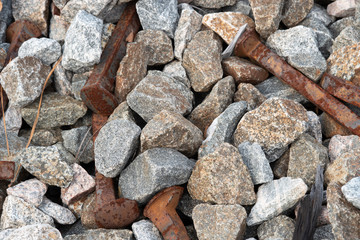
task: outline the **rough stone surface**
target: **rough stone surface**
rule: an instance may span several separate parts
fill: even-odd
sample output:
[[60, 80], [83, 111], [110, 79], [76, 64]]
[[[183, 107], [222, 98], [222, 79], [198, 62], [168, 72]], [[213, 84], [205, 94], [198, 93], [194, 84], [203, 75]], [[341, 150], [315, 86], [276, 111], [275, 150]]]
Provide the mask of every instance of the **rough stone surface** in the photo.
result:
[[316, 228], [314, 236], [314, 240], [325, 240], [323, 239], [330, 240], [335, 240], [334, 236], [332, 232], [332, 228], [331, 224], [327, 224], [329, 225], [326, 225]]
[[141, 0], [136, 3], [136, 9], [142, 26], [144, 30], [149, 29], [161, 30], [165, 32], [170, 38], [174, 38], [174, 33], [176, 28], [179, 16], [177, 9], [177, 0]]
[[248, 0], [238, 0], [234, 5], [225, 7], [221, 9], [225, 12], [229, 11], [230, 12], [238, 12], [248, 16], [252, 15], [252, 10], [250, 4]]
[[61, 95], [65, 95], [72, 96], [71, 82], [72, 74], [70, 71], [65, 70], [63, 66], [60, 64], [58, 64], [55, 69], [54, 72], [54, 82], [56, 91]]
[[339, 17], [337, 18], [353, 16], [355, 15], [355, 9], [356, 5], [355, 4], [355, 0], [336, 0], [336, 1], [332, 3], [327, 6], [327, 11], [330, 16]]
[[253, 20], [249, 17], [241, 13], [235, 12], [221, 12], [217, 13], [213, 13], [205, 15], [202, 20], [202, 24], [215, 32], [229, 45], [233, 40], [242, 25], [248, 24], [247, 28], [255, 28], [255, 24]]
[[234, 98], [234, 102], [241, 101], [246, 101], [247, 103], [247, 107], [248, 111], [249, 111], [253, 110], [261, 105], [266, 99], [266, 97], [262, 94], [261, 94], [259, 90], [251, 84], [247, 83], [241, 83], [238, 85], [238, 89], [235, 93]]
[[85, 11], [81, 10], [77, 14], [68, 29], [66, 33], [63, 56], [62, 63], [63, 67], [68, 70], [75, 72], [83, 71], [83, 70], [92, 66], [95, 64], [99, 63], [102, 51], [101, 44], [101, 39], [103, 24], [102, 20], [97, 18]]
[[[22, 125], [22, 118], [20, 109], [21, 108], [10, 105], [9, 105], [5, 112], [6, 131], [7, 133], [11, 132], [17, 135]], [[5, 134], [5, 129], [3, 123], [4, 123], [4, 117], [2, 118], [0, 118], [0, 121], [2, 124], [0, 124], [0, 134]]]
[[287, 175], [288, 168], [289, 162], [289, 158], [290, 150], [288, 149], [279, 159], [275, 161], [273, 167], [272, 167], [274, 175], [278, 178], [286, 177]]
[[218, 204], [230, 204], [251, 205], [255, 203], [256, 197], [254, 190], [254, 186], [251, 180], [250, 174], [242, 159], [241, 155], [235, 147], [227, 143], [223, 143], [212, 153], [205, 156], [198, 160], [189, 180], [187, 188], [192, 198], [207, 202], [214, 202]]
[[271, 239], [284, 240], [288, 240], [293, 238], [293, 234], [295, 229], [295, 221], [289, 217], [288, 217], [284, 215], [280, 215], [268, 221], [267, 221], [260, 225], [257, 231], [259, 239], [260, 240]]
[[353, 23], [357, 20], [353, 17], [345, 17], [347, 18], [342, 18], [333, 23], [329, 26], [329, 30], [330, 30], [334, 38], [336, 38], [341, 32], [343, 30], [347, 27], [352, 26], [355, 24]]
[[247, 106], [246, 102], [242, 101], [240, 102], [232, 103], [216, 118], [214, 120], [208, 128], [206, 132], [206, 139], [202, 143], [201, 147], [199, 149], [198, 154], [198, 158], [200, 158], [215, 151], [218, 146], [225, 142], [231, 143], [233, 134], [238, 123], [241, 118], [246, 112]]
[[33, 224], [17, 228], [0, 231], [0, 239], [5, 240], [25, 239], [40, 240], [61, 240], [63, 239], [59, 230], [56, 228], [48, 224], [42, 224], [38, 223], [40, 224]]
[[15, 196], [21, 198], [27, 202], [35, 206], [36, 207], [40, 205], [47, 190], [47, 185], [43, 183], [35, 178], [33, 178], [20, 183], [12, 187], [6, 189], [7, 196], [8, 195]]
[[334, 135], [330, 140], [328, 148], [329, 148], [329, 157], [331, 162], [335, 161], [335, 159], [343, 153], [344, 153], [356, 148], [360, 148], [360, 137], [356, 135], [343, 136], [339, 135]]
[[175, 149], [189, 157], [194, 155], [197, 151], [201, 144], [203, 139], [203, 135], [202, 131], [189, 121], [181, 115], [181, 114], [165, 110], [163, 110], [152, 118], [142, 130], [140, 138], [141, 146], [141, 152], [145, 151], [152, 148], [162, 147]]
[[26, 56], [32, 56], [37, 58], [41, 60], [44, 64], [49, 65], [55, 62], [61, 55], [61, 45], [55, 40], [48, 38], [31, 38], [23, 43], [20, 47], [18, 52], [18, 56], [22, 58]]
[[[27, 143], [28, 139], [26, 139], [22, 137], [17, 137], [19, 136], [15, 133], [8, 133], [7, 136], [8, 142], [11, 147], [9, 150], [10, 151], [10, 155], [15, 155], [25, 147]], [[4, 158], [8, 156], [6, 138], [4, 134], [0, 133], [0, 158], [4, 159]]]
[[[131, 90], [133, 90], [138, 83], [146, 76], [147, 70], [148, 58], [149, 54], [147, 54], [146, 47], [144, 42], [136, 42], [127, 44], [126, 51], [126, 56], [121, 60], [120, 65], [118, 69], [116, 77], [115, 94], [119, 101], [120, 102], [126, 101], [126, 97]], [[151, 55], [156, 55], [157, 51], [153, 51], [155, 52]], [[154, 37], [149, 39], [154, 40]]]
[[183, 115], [190, 113], [192, 109], [192, 105], [194, 97], [190, 89], [180, 82], [164, 73], [157, 71], [149, 71], [147, 76], [127, 95], [127, 102], [131, 109], [138, 113], [147, 123], [154, 116], [164, 109], [167, 110], [177, 112]]
[[128, 120], [134, 122], [135, 122], [134, 116], [133, 113], [128, 105], [126, 101], [125, 101], [120, 104], [119, 105], [119, 106], [115, 108], [113, 112], [109, 117], [107, 121], [108, 122], [109, 122], [116, 119], [123, 119]]
[[204, 31], [197, 32], [184, 51], [182, 64], [186, 71], [190, 79], [191, 85], [195, 92], [205, 92], [210, 90], [212, 86], [222, 78], [223, 74], [221, 63], [221, 58], [222, 46], [219, 37], [215, 35], [213, 31], [208, 30]]
[[238, 149], [244, 162], [248, 169], [252, 180], [254, 185], [266, 183], [272, 181], [274, 176], [269, 163], [266, 157], [259, 144], [255, 143], [252, 144], [248, 142], [244, 142], [238, 146]]
[[351, 204], [359, 209], [360, 209], [360, 190], [359, 192], [360, 186], [360, 177], [357, 177], [353, 178], [343, 186], [342, 185], [341, 190], [345, 197], [348, 202], [353, 203]]
[[192, 3], [193, 4], [200, 7], [209, 8], [213, 8], [218, 9], [222, 7], [234, 5], [236, 2], [236, 0], [193, 0]]
[[34, 57], [29, 57], [19, 58], [19, 57], [14, 59], [2, 70], [1, 75], [0, 82], [8, 97], [13, 106], [23, 107], [29, 104], [39, 97], [40, 95], [47, 76], [50, 71], [50, 67], [45, 65], [38, 59]]
[[122, 170], [133, 155], [135, 151], [139, 145], [139, 139], [141, 131], [140, 127], [135, 124], [134, 122], [123, 119], [116, 119], [104, 125], [99, 132], [94, 145], [95, 160], [95, 164], [97, 171], [107, 177], [114, 177], [118, 175]]
[[21, 198], [10, 195], [6, 197], [3, 207], [3, 211], [1, 217], [1, 224], [0, 222], [1, 229], [16, 228], [21, 227], [27, 225], [44, 223], [42, 224], [48, 224], [54, 227], [54, 223], [52, 218], [36, 208], [36, 207], [28, 203]]
[[231, 103], [234, 95], [235, 90], [235, 86], [233, 78], [229, 76], [217, 82], [210, 92], [201, 104], [200, 104], [192, 111], [188, 117], [189, 121], [190, 121], [195, 125], [203, 132], [208, 128], [215, 118], [219, 116]]
[[76, 219], [76, 218], [70, 210], [55, 203], [49, 200], [49, 199], [45, 197], [42, 202], [38, 208], [40, 210], [46, 214], [52, 217], [54, 220], [60, 224], [71, 224], [75, 223]]
[[[0, 72], [4, 67], [5, 61], [10, 45], [9, 43], [0, 43]], [[1, 28], [1, 23], [0, 24], [0, 30]], [[1, 38], [1, 34], [0, 32], [0, 36]], [[1, 19], [0, 21], [1, 22]]]
[[182, 65], [180, 61], [176, 61], [176, 60], [164, 66], [163, 73], [165, 73], [177, 80], [181, 82], [189, 88], [191, 87], [191, 85], [190, 81], [187, 76], [185, 68]]
[[310, 18], [316, 20], [318, 20], [322, 22], [327, 26], [333, 22], [334, 22], [336, 18], [328, 14], [326, 9], [322, 6], [318, 4], [315, 3], [313, 7], [310, 11], [306, 18]]
[[291, 145], [290, 149], [289, 162], [287, 176], [295, 178], [302, 178], [309, 188], [315, 183], [316, 170], [319, 165], [324, 169], [325, 169], [329, 161], [327, 148], [325, 147], [315, 139], [311, 136], [307, 134], [303, 134], [298, 140]]
[[175, 32], [174, 41], [174, 55], [178, 60], [182, 60], [183, 52], [196, 33], [200, 30], [202, 23], [202, 16], [193, 9], [191, 8], [186, 8], [181, 11], [181, 13], [180, 18]]
[[[62, 126], [67, 125], [71, 125], [75, 123], [78, 119], [84, 116], [87, 110], [86, 105], [82, 101], [76, 100], [71, 97], [67, 96], [63, 96], [56, 93], [48, 93], [43, 96], [41, 108], [40, 113], [37, 124], [37, 128], [53, 128]], [[39, 100], [37, 100], [29, 105], [21, 109], [22, 116], [25, 121], [31, 126], [32, 126], [35, 120], [38, 110]]]
[[[127, 198], [135, 200], [142, 204], [146, 203], [155, 193], [167, 187], [176, 185], [180, 185], [188, 181], [192, 170], [194, 166], [194, 162], [176, 150], [168, 148], [152, 148], [137, 156], [133, 162], [125, 169], [122, 172], [119, 179], [119, 192], [121, 192], [121, 196]], [[141, 184], [141, 188], [137, 187]]]
[[133, 232], [136, 239], [137, 240], [163, 240], [159, 231], [156, 227], [151, 221], [147, 220], [142, 220], [134, 223], [133, 223], [131, 227]]
[[296, 25], [304, 19], [310, 11], [314, 4], [314, 0], [288, 0], [290, 1], [285, 1], [284, 10], [284, 15], [282, 19], [282, 21], [287, 27], [291, 27]]
[[194, 225], [196, 230], [197, 236], [199, 240], [208, 239], [241, 239], [244, 235], [246, 227], [246, 219], [247, 215], [244, 207], [237, 205], [221, 205], [199, 204], [194, 208], [193, 213], [193, 217]]
[[322, 132], [320, 120], [318, 116], [312, 111], [307, 111], [307, 115], [309, 120], [308, 122], [309, 126], [307, 133], [313, 137], [320, 143], [322, 142]]
[[82, 206], [81, 211], [80, 218], [81, 216], [81, 224], [87, 229], [94, 229], [98, 228], [96, 224], [95, 214], [94, 210], [96, 207], [96, 197], [95, 193], [92, 193], [88, 195]]
[[103, 51], [106, 46], [106, 45], [110, 38], [116, 26], [116, 25], [111, 23], [107, 23], [103, 25], [103, 27], [101, 39], [101, 45]]
[[341, 191], [341, 183], [331, 183], [327, 188], [327, 198], [328, 202], [327, 204], [329, 212], [329, 216], [330, 222], [332, 226], [332, 231], [336, 240], [360, 239], [359, 223], [360, 221], [360, 210], [353, 206], [351, 203], [347, 202], [344, 196]]
[[80, 92], [82, 88], [85, 84], [92, 72], [93, 71], [89, 71], [84, 73], [78, 74], [74, 74], [71, 81], [72, 82], [71, 86], [71, 90], [73, 95], [75, 99], [82, 101], [80, 94]]
[[327, 66], [326, 61], [319, 50], [317, 46], [317, 37], [315, 32], [310, 28], [302, 26], [298, 26], [285, 30], [279, 30], [277, 31], [269, 37], [266, 43], [272, 50], [280, 56], [284, 58], [290, 65], [297, 69], [312, 80], [316, 82], [321, 76], [325, 71]]
[[109, 239], [114, 240], [133, 240], [133, 232], [129, 230], [125, 229], [89, 229], [91, 230], [87, 230], [83, 233], [78, 234], [68, 235], [64, 237], [64, 240], [88, 240], [90, 239], [105, 240]]
[[186, 191], [182, 196], [177, 207], [177, 210], [179, 210], [185, 215], [192, 218], [192, 214], [194, 207], [201, 203], [203, 203], [202, 201], [195, 199], [193, 199]]
[[[50, 146], [58, 142], [58, 141], [62, 141], [61, 136], [61, 131], [58, 127], [54, 129], [36, 129], [33, 136], [31, 140], [31, 143], [36, 146]], [[21, 130], [19, 134], [27, 139], [29, 139], [31, 132], [31, 130]]]
[[341, 125], [335, 120], [330, 116], [324, 112], [320, 116], [320, 121], [322, 129], [322, 133], [325, 138], [330, 138], [336, 135], [350, 135], [352, 134], [348, 129]]
[[308, 118], [307, 115], [306, 110], [302, 105], [290, 100], [276, 98], [272, 98], [267, 100], [259, 107], [254, 110], [247, 113], [244, 116], [240, 121], [234, 134], [234, 142], [236, 147], [241, 143], [246, 141], [259, 143], [267, 156], [268, 160], [271, 162], [279, 158], [283, 154], [286, 149], [286, 147], [306, 131]]
[[81, 126], [83, 127], [73, 128], [69, 130], [63, 130], [61, 133], [63, 141], [63, 146], [72, 154], [79, 159], [80, 162], [88, 163], [94, 160], [93, 146], [92, 135], [90, 129], [86, 126]]
[[284, 177], [277, 180], [261, 185], [258, 190], [257, 195], [257, 199], [256, 203], [252, 209], [247, 219], [247, 225], [252, 226], [257, 225], [263, 222], [271, 219], [294, 206], [305, 194], [307, 190], [307, 187], [303, 180], [299, 178], [295, 179], [288, 177]]
[[358, 27], [351, 26], [347, 27], [343, 30], [341, 32], [335, 39], [331, 49], [333, 52], [339, 50], [337, 49], [342, 49], [342, 48], [347, 46], [351, 46], [358, 43], [360, 40], [359, 27]]
[[63, 44], [65, 40], [66, 33], [70, 25], [67, 21], [64, 20], [61, 16], [53, 15], [51, 18], [50, 23], [50, 27], [49, 38], [53, 39], [57, 41], [61, 44]]

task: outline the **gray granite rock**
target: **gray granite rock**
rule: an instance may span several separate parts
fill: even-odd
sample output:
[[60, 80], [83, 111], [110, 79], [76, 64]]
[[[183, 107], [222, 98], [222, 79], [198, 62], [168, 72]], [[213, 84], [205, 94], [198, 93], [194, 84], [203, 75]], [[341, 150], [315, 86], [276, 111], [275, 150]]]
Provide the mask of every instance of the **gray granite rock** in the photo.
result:
[[92, 229], [82, 232], [84, 233], [68, 235], [64, 237], [64, 240], [88, 240], [92, 239], [101, 240], [109, 240], [107, 239], [116, 240], [133, 240], [133, 235], [132, 231], [125, 229]]
[[340, 32], [340, 33], [335, 39], [332, 47], [332, 51], [336, 51], [346, 46], [350, 46], [355, 44], [359, 42], [360, 40], [360, 32], [359, 34], [360, 29], [359, 27], [349, 26], [348, 26]]
[[50, 225], [45, 223], [45, 224], [40, 223], [38, 224], [32, 224], [17, 228], [13, 228], [0, 231], [0, 239], [5, 240], [25, 239], [40, 240], [61, 240], [63, 239], [59, 230], [56, 228]]
[[63, 140], [63, 146], [71, 153], [76, 157], [78, 158], [80, 162], [87, 163], [88, 163], [94, 160], [93, 146], [92, 135], [89, 128], [90, 127], [84, 126], [76, 128], [73, 128], [69, 130], [63, 130], [61, 133]]
[[322, 143], [322, 132], [320, 120], [319, 116], [318, 116], [312, 111], [307, 111], [308, 120], [309, 127], [307, 133], [313, 137], [320, 143]]
[[221, 9], [225, 12], [236, 12], [241, 13], [248, 16], [251, 15], [252, 15], [252, 10], [250, 4], [248, 0], [238, 0], [234, 5], [225, 7]]
[[[8, 133], [7, 135], [7, 139], [10, 147], [12, 148], [9, 148], [10, 154], [11, 155], [15, 155], [25, 147], [28, 141], [28, 139], [21, 137], [19, 137], [17, 133]], [[4, 159], [4, 158], [8, 157], [7, 144], [5, 135], [2, 133], [0, 133], [0, 158]]]
[[[69, 96], [63, 96], [56, 93], [48, 93], [43, 96], [41, 108], [40, 113], [37, 124], [37, 128], [53, 128], [62, 126], [67, 125], [71, 125], [75, 123], [78, 119], [84, 116], [87, 110], [86, 105], [82, 101], [76, 100]], [[39, 100], [37, 100], [29, 105], [21, 109], [22, 116], [25, 121], [31, 126], [32, 126], [35, 120], [38, 110]]]
[[66, 149], [63, 145], [62, 142], [60, 142], [53, 145], [57, 147], [61, 156], [64, 160], [64, 161], [70, 165], [74, 164], [72, 163], [77, 163], [79, 162], [78, 159], [77, 159], [67, 150]]
[[359, 192], [360, 186], [360, 177], [356, 177], [354, 178], [353, 178], [343, 186], [342, 185], [341, 190], [345, 197], [347, 201], [351, 203], [356, 207], [359, 209], [360, 209], [360, 190]]
[[165, 32], [170, 38], [174, 38], [174, 33], [176, 28], [179, 16], [177, 9], [177, 0], [139, 0], [136, 4], [136, 9], [143, 29], [150, 29], [161, 30]]
[[190, 81], [187, 76], [185, 68], [182, 65], [180, 61], [175, 60], [164, 66], [163, 72], [167, 74], [177, 80], [181, 82], [189, 88], [191, 87], [191, 85]]
[[56, 146], [51, 146], [49, 147], [30, 147], [24, 150], [20, 153], [18, 157], [23, 167], [30, 173], [38, 178], [43, 182], [47, 184], [62, 187], [68, 187], [73, 179], [73, 171], [69, 165], [64, 161], [59, 152]]
[[274, 177], [269, 162], [266, 157], [264, 152], [262, 151], [261, 146], [257, 143], [244, 142], [237, 147], [242, 157], [243, 161], [249, 170], [250, 175], [252, 180], [255, 185], [266, 183], [272, 181]]
[[21, 198], [25, 201], [37, 207], [40, 205], [47, 190], [47, 185], [35, 178], [33, 178], [20, 183], [12, 187], [8, 188], [7, 187], [6, 193], [7, 191], [7, 195], [15, 196]]
[[[0, 60], [1, 58], [0, 65], [0, 72], [4, 67], [5, 61], [10, 45], [9, 43], [0, 43]], [[0, 42], [1, 40], [1, 19], [0, 21]], [[1, 15], [1, 11], [0, 13]]]
[[50, 216], [57, 222], [60, 224], [71, 224], [75, 223], [76, 219], [74, 215], [69, 209], [59, 205], [51, 201], [47, 198], [45, 197], [39, 207], [37, 208], [46, 214]]
[[321, 76], [325, 71], [327, 66], [326, 61], [319, 50], [317, 44], [317, 37], [315, 32], [310, 28], [302, 26], [298, 26], [285, 30], [278, 30], [268, 38], [266, 44], [271, 49], [280, 56], [284, 58], [290, 65], [297, 69], [305, 75], [315, 82], [319, 80]]
[[[9, 105], [5, 112], [6, 131], [7, 133], [11, 132], [15, 134], [16, 135], [18, 134], [20, 129], [22, 125], [22, 118], [20, 108], [12, 105]], [[3, 124], [0, 124], [0, 134], [5, 134], [4, 121], [4, 117], [2, 117], [1, 119], [0, 117], [0, 122]]]
[[69, 23], [62, 18], [61, 16], [54, 15], [51, 17], [50, 24], [49, 38], [53, 39], [57, 41], [61, 44], [63, 44], [65, 40], [66, 33], [70, 25], [70, 23]]
[[131, 227], [134, 234], [136, 240], [163, 240], [159, 231], [156, 227], [151, 221], [147, 220], [143, 220], [133, 223]]
[[187, 47], [184, 51], [183, 56], [183, 60], [182, 64], [184, 68], [185, 68], [190, 80], [192, 88], [197, 92], [206, 92], [210, 90], [212, 86], [222, 78], [223, 74], [221, 63], [221, 57], [222, 47], [221, 42], [219, 38], [213, 31], [208, 30], [204, 31], [197, 32], [190, 42], [188, 43]]
[[271, 239], [284, 240], [288, 240], [293, 238], [293, 234], [295, 230], [295, 221], [289, 217], [288, 217], [284, 215], [281, 215], [263, 223], [258, 227], [257, 231], [259, 239], [260, 240]]
[[119, 182], [119, 192], [121, 192], [121, 196], [127, 198], [135, 200], [139, 202], [139, 204], [145, 204], [157, 192], [167, 187], [176, 185], [180, 185], [187, 182], [189, 178], [194, 165], [193, 161], [189, 159], [179, 152], [173, 149], [167, 148], [153, 148], [155, 149], [150, 149], [139, 155], [135, 159], [126, 169], [124, 169], [120, 175]]
[[194, 199], [188, 194], [190, 193], [185, 192], [182, 196], [178, 204], [177, 209], [177, 210], [181, 211], [184, 215], [192, 218], [192, 214], [194, 207], [201, 203], [203, 203], [204, 202], [196, 199]]
[[247, 214], [244, 207], [240, 205], [221, 205], [199, 204], [194, 208], [193, 212], [193, 216], [194, 226], [196, 230], [197, 236], [200, 240], [207, 239], [242, 239], [244, 235], [246, 227], [246, 220]]
[[[31, 144], [35, 146], [50, 146], [60, 141], [62, 141], [60, 128], [56, 128], [52, 129], [36, 129], [33, 135], [31, 140]], [[20, 136], [24, 137], [28, 140], [31, 134], [31, 130], [26, 130], [22, 129], [20, 132]]]
[[54, 72], [54, 82], [56, 91], [61, 95], [66, 95], [70, 96], [74, 95], [72, 93], [71, 84], [72, 72], [65, 70], [63, 66], [60, 64], [58, 64], [55, 69]]
[[304, 19], [308, 14], [312, 8], [314, 4], [314, 0], [289, 0], [284, 2], [284, 14], [282, 20], [283, 23], [288, 27], [292, 27], [296, 25]]
[[127, 95], [127, 102], [131, 109], [138, 113], [147, 123], [154, 116], [164, 109], [180, 113], [180, 114], [185, 115], [191, 112], [194, 96], [190, 89], [177, 80], [159, 71], [149, 71], [147, 76]]
[[76, 74], [74, 74], [71, 80], [71, 87], [72, 95], [73, 95], [75, 99], [82, 101], [80, 94], [80, 92], [82, 88], [85, 84], [92, 72], [93, 71], [88, 71], [88, 72]]
[[329, 30], [330, 30], [334, 38], [336, 38], [340, 33], [343, 30], [347, 27], [352, 26], [355, 24], [355, 18], [353, 17], [345, 17], [347, 18], [343, 18], [339, 19], [333, 23], [329, 26]]
[[120, 103], [118, 107], [115, 108], [113, 112], [109, 117], [107, 121], [108, 122], [109, 122], [116, 119], [123, 119], [131, 121], [135, 123], [135, 121], [134, 116], [132, 111], [128, 105], [126, 101]]
[[314, 235], [314, 240], [335, 240], [334, 236], [332, 232], [332, 228], [331, 224], [329, 224], [327, 225], [321, 226], [317, 228], [316, 229]]
[[27, 225], [44, 223], [42, 224], [48, 224], [54, 227], [54, 223], [52, 218], [36, 208], [36, 207], [28, 203], [22, 199], [18, 197], [12, 196], [11, 195], [6, 197], [3, 207], [3, 211], [1, 217], [1, 221], [0, 225], [1, 229], [16, 228], [21, 227]]
[[214, 120], [211, 124], [207, 129], [206, 134], [206, 139], [202, 143], [201, 147], [199, 149], [198, 154], [198, 158], [200, 158], [215, 151], [217, 147], [221, 145], [221, 143], [225, 142], [232, 143], [232, 137], [237, 125], [241, 118], [246, 112], [247, 106], [246, 102], [242, 101], [240, 102], [236, 102], [231, 104], [216, 118]]
[[139, 139], [141, 131], [140, 127], [135, 124], [134, 122], [123, 119], [117, 119], [107, 123], [103, 126], [99, 132], [94, 145], [95, 160], [95, 164], [97, 171], [107, 177], [115, 177], [120, 173], [134, 153], [139, 144]]
[[314, 20], [318, 20], [322, 22], [327, 26], [333, 22], [334, 22], [336, 18], [332, 16], [329, 15], [324, 7], [320, 5], [315, 3], [313, 7], [310, 11], [306, 18], [310, 18]]
[[330, 16], [333, 16], [338, 18], [345, 17], [354, 16], [355, 14], [355, 9], [356, 5], [355, 0], [338, 0], [334, 2], [333, 2], [328, 5], [327, 6], [327, 11]]
[[8, 97], [12, 105], [15, 106], [22, 107], [28, 105], [40, 96], [44, 84], [47, 76], [50, 71], [50, 67], [45, 65], [38, 59], [34, 57], [26, 57], [22, 58], [18, 57], [14, 59], [2, 70], [1, 75], [0, 82]]
[[249, 83], [240, 83], [234, 96], [234, 102], [242, 101], [246, 101], [247, 103], [247, 110], [249, 111], [253, 110], [261, 105], [266, 99], [266, 97], [253, 85]]
[[334, 135], [330, 140], [328, 148], [329, 150], [329, 157], [331, 162], [335, 161], [337, 157], [338, 157], [342, 154], [356, 148], [360, 148], [360, 137], [356, 135], [343, 136], [339, 135]]
[[4, 22], [7, 26], [8, 25], [12, 22], [13, 15], [12, 17], [12, 1], [10, 0], [3, 0], [2, 3], [2, 9], [0, 13], [0, 22]]
[[307, 187], [303, 180], [299, 178], [295, 179], [288, 177], [284, 177], [277, 180], [261, 185], [258, 190], [257, 195], [257, 199], [256, 203], [252, 209], [247, 219], [247, 225], [252, 226], [257, 225], [263, 222], [271, 219], [294, 206], [306, 193]]
[[32, 56], [37, 58], [41, 60], [44, 64], [49, 65], [55, 62], [61, 55], [61, 45], [55, 40], [48, 38], [31, 38], [23, 43], [20, 47], [18, 51], [18, 56], [22, 58], [26, 56]]
[[193, 0], [192, 3], [193, 4], [200, 7], [207, 8], [212, 8], [218, 9], [227, 6], [231, 6], [235, 4], [236, 2], [236, 0]]
[[100, 57], [102, 52], [101, 43], [101, 39], [103, 24], [102, 20], [97, 18], [85, 11], [81, 10], [75, 17], [66, 33], [63, 56], [62, 63], [63, 67], [68, 70], [75, 72], [83, 71], [88, 68], [100, 62]]

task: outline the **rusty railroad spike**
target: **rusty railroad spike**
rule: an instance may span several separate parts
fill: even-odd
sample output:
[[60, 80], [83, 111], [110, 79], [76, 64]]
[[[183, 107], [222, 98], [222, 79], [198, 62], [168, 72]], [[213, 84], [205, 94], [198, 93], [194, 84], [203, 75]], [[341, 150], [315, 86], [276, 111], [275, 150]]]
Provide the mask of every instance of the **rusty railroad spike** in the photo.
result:
[[15, 162], [9, 161], [0, 161], [0, 180], [9, 180], [14, 178], [15, 164]]
[[110, 115], [117, 106], [119, 104], [117, 99], [113, 93], [116, 74], [120, 62], [126, 53], [127, 37], [135, 35], [140, 28], [140, 22], [136, 12], [135, 3], [132, 2], [127, 5], [108, 42], [101, 56], [100, 63], [96, 65], [85, 85], [81, 90], [81, 98], [92, 111], [99, 114]]
[[164, 240], [190, 240], [185, 227], [183, 223], [177, 213], [176, 208], [181, 197], [183, 192], [183, 187], [177, 186], [167, 188], [156, 195], [149, 201], [144, 210], [144, 216], [149, 218], [155, 225], [159, 230], [163, 236]]
[[327, 113], [342, 125], [349, 129], [354, 134], [360, 136], [360, 117], [358, 116], [337, 99], [331, 95], [318, 85], [293, 68], [279, 56], [273, 52], [262, 43], [254, 29], [247, 29], [238, 40], [235, 49], [234, 54], [238, 56], [245, 56], [256, 62], [266, 69], [274, 75], [296, 90], [319, 108]]

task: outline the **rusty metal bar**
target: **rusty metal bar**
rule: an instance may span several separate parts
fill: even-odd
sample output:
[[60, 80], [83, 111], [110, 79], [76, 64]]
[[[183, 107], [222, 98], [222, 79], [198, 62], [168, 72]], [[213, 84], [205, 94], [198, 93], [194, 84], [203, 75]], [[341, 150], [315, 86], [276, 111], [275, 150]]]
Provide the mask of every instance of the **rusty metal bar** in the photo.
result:
[[125, 9], [110, 38], [101, 56], [100, 64], [96, 65], [91, 75], [84, 86], [81, 90], [81, 98], [92, 111], [99, 114], [110, 115], [117, 106], [119, 104], [114, 94], [113, 94], [116, 75], [120, 62], [126, 54], [126, 46], [128, 38], [134, 36], [140, 28], [140, 22], [137, 13], [136, 14], [135, 2], [130, 2]]
[[0, 180], [7, 180], [12, 179], [14, 178], [15, 166], [15, 162], [9, 161], [0, 161]]
[[263, 44], [261, 42], [255, 30], [251, 29], [247, 29], [237, 42], [234, 53], [238, 56], [245, 56], [256, 62], [280, 79], [296, 90], [319, 108], [327, 113], [342, 125], [349, 129], [353, 133], [360, 136], [360, 117], [353, 112], [338, 100], [323, 89], [291, 66], [279, 56], [273, 52]]

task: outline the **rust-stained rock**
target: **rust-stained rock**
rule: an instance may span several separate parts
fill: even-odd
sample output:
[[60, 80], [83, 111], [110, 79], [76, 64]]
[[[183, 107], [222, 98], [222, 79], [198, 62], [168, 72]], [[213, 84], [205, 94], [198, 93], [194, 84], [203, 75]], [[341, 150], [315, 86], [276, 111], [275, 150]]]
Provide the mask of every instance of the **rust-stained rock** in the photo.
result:
[[286, 26], [291, 27], [296, 25], [302, 21], [307, 16], [314, 4], [314, 0], [287, 0], [286, 2], [285, 0], [284, 10], [284, 14], [282, 20], [282, 21]]
[[243, 83], [259, 84], [260, 83], [267, 79], [269, 75], [267, 71], [264, 69], [254, 64], [247, 60], [234, 56], [222, 60], [222, 64], [225, 74], [231, 75], [235, 80], [236, 84]]
[[196, 163], [191, 176], [188, 182], [188, 190], [192, 198], [207, 202], [214, 202], [218, 204], [230, 204], [251, 205], [255, 203], [256, 197], [254, 190], [254, 186], [251, 179], [249, 171], [244, 163], [238, 150], [233, 146], [227, 143], [223, 143], [213, 152], [199, 159]]
[[260, 91], [251, 84], [247, 83], [241, 83], [238, 85], [238, 89], [235, 93], [234, 98], [234, 102], [242, 101], [246, 101], [248, 105], [248, 107], [247, 107], [249, 111], [254, 109], [260, 106], [266, 99], [264, 95], [260, 93]]
[[94, 210], [96, 206], [95, 197], [95, 193], [93, 193], [88, 195], [82, 206], [81, 215], [81, 222], [84, 227], [90, 229], [98, 228], [98, 226], [96, 224]]
[[339, 123], [326, 113], [322, 113], [320, 116], [321, 127], [322, 129], [322, 133], [325, 138], [330, 138], [336, 135], [343, 135], [343, 136], [352, 134], [348, 129], [341, 125]]
[[228, 44], [232, 41], [240, 28], [242, 26], [245, 24], [248, 24], [247, 28], [255, 28], [255, 24], [253, 20], [249, 17], [241, 13], [237, 12], [220, 12], [216, 13], [211, 13], [204, 16], [201, 23], [215, 32]]

